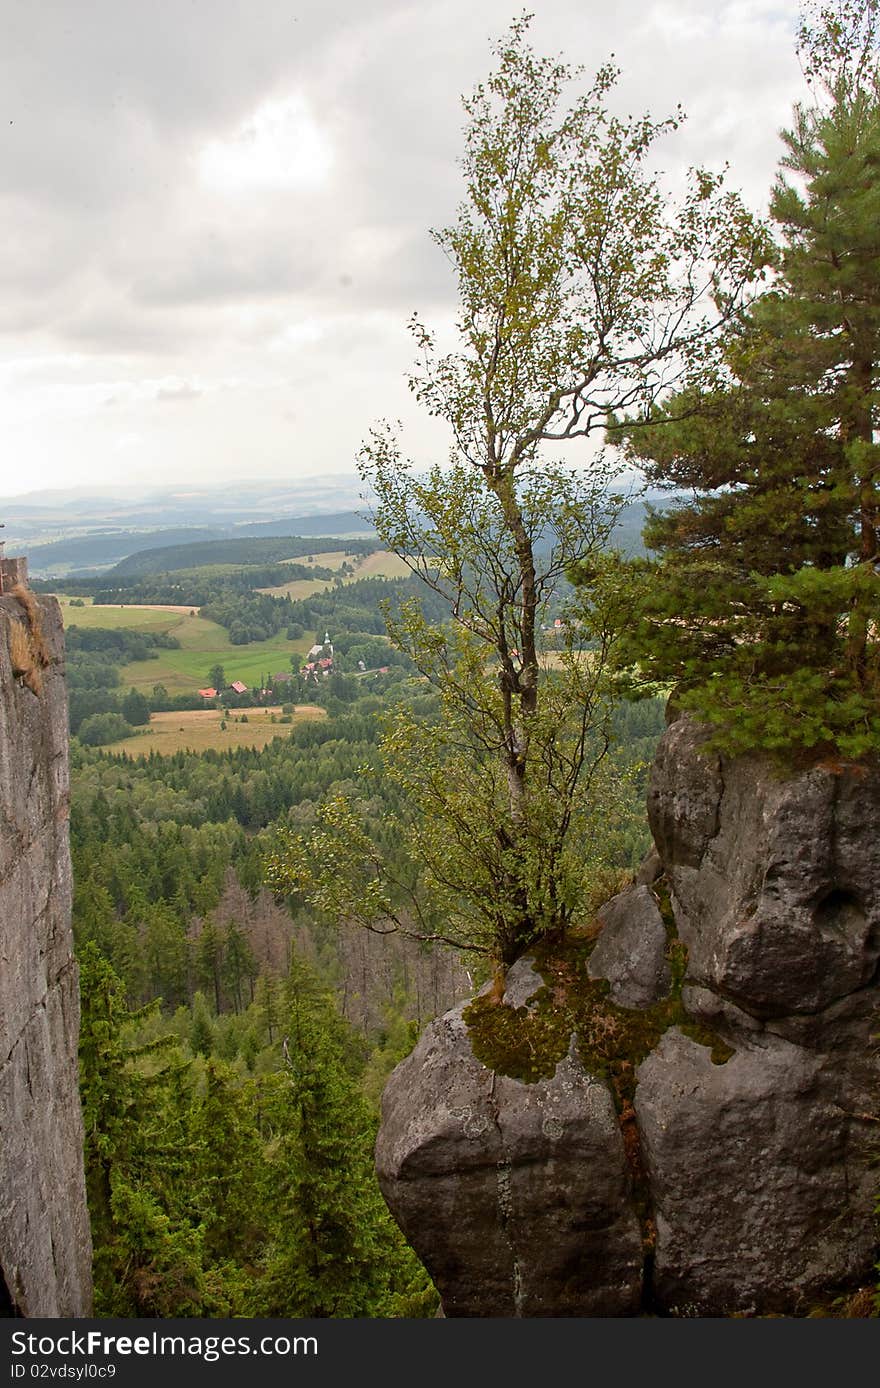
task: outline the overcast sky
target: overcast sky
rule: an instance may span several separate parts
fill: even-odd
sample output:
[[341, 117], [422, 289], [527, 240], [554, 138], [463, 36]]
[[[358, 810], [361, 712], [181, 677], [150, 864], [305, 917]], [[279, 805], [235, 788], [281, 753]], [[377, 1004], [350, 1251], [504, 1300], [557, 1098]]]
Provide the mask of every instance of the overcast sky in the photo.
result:
[[[358, 445], [378, 417], [404, 418], [414, 452], [444, 456], [444, 440], [423, 426], [403, 380], [413, 356], [405, 324], [413, 310], [442, 327], [454, 314], [452, 273], [426, 232], [451, 220], [460, 194], [461, 96], [492, 69], [489, 40], [502, 34], [522, 6], [496, 0], [77, 0], [0, 0], [0, 496], [97, 482], [178, 483], [352, 473]], [[625, 110], [665, 115], [681, 101], [690, 119], [664, 147], [663, 163], [673, 176], [689, 163], [731, 164], [730, 180], [755, 208], [764, 205], [780, 151], [777, 133], [803, 89], [793, 43], [798, 0], [533, 0], [532, 46], [593, 69], [613, 51], [624, 71], [618, 96]]]

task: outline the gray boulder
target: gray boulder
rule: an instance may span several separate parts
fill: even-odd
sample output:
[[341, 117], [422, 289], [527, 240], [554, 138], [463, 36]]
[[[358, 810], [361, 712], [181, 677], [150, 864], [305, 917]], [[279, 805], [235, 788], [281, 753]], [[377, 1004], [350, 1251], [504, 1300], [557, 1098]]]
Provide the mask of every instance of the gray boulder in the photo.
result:
[[615, 1003], [628, 1008], [648, 1007], [668, 994], [671, 984], [671, 970], [666, 956], [667, 934], [656, 900], [646, 885], [636, 885], [610, 899], [596, 914], [603, 929], [589, 960], [590, 977], [607, 979], [611, 983], [610, 996]]
[[375, 1152], [379, 1182], [394, 1215], [440, 1289], [446, 1316], [615, 1316], [633, 1314], [639, 1305], [642, 1259], [640, 1227], [631, 1201], [631, 1180], [612, 1098], [605, 1086], [588, 1077], [572, 1051], [559, 1062], [553, 1077], [530, 1085], [493, 1072], [474, 1059], [461, 1006], [430, 1025], [411, 1056], [394, 1071], [383, 1096], [383, 1119]]
[[880, 767], [826, 762], [784, 779], [770, 760], [751, 756], [723, 762], [703, 752], [705, 735], [691, 719], [682, 717], [672, 724], [662, 739], [651, 774], [648, 802], [649, 819], [671, 889], [678, 931], [689, 948], [690, 977], [734, 1001], [741, 1009], [763, 1018], [815, 1012], [875, 980], [880, 949]]
[[508, 970], [505, 979], [505, 987], [502, 1000], [507, 1007], [516, 1008], [529, 1005], [544, 985], [544, 981], [534, 967], [534, 959], [528, 955], [516, 961]]
[[830, 1086], [823, 1082], [821, 1056], [766, 1034], [738, 1050], [724, 1065], [712, 1064], [709, 1050], [672, 1028], [640, 1068], [635, 1104], [644, 1161], [653, 1197], [657, 1236], [654, 1270], [654, 1297], [670, 1314], [716, 1315], [804, 1312], [827, 1288], [858, 1280], [870, 1263], [875, 1238], [869, 1193], [861, 1182], [861, 1214], [850, 1183], [854, 1168], [848, 1148], [851, 1127]]
[[[873, 1285], [878, 1252], [876, 1220], [880, 883], [880, 767], [824, 762], [784, 777], [770, 761], [756, 756], [729, 761], [705, 754], [705, 730], [683, 716], [671, 723], [661, 741], [649, 785], [649, 817], [659, 860], [646, 860], [635, 884], [603, 906], [586, 976], [611, 983], [608, 999], [583, 984], [583, 945], [553, 966], [554, 993], [536, 996], [540, 978], [528, 959], [511, 968], [505, 999], [529, 1036], [547, 1022], [547, 1006], [565, 1006], [578, 1032], [552, 1078], [532, 1084], [489, 1070], [474, 1057], [461, 1008], [434, 1023], [386, 1087], [377, 1154], [385, 1198], [434, 1278], [448, 1315], [469, 1316], [798, 1315], [848, 1289]], [[687, 950], [687, 974], [679, 994], [670, 990], [666, 929], [650, 884], [671, 897], [675, 933]]]

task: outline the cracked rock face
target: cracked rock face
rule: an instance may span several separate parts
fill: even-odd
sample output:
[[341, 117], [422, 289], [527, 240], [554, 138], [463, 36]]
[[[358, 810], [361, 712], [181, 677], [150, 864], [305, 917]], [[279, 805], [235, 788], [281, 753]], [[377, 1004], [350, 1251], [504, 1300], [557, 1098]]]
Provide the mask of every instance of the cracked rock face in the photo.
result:
[[[658, 854], [633, 885], [597, 913], [602, 931], [588, 961], [588, 976], [607, 980], [617, 1017], [659, 1010], [667, 1019], [642, 1052], [629, 1094], [590, 1070], [576, 1036], [551, 1079], [529, 1084], [489, 1070], [475, 1058], [460, 1007], [434, 1023], [386, 1086], [377, 1152], [380, 1185], [394, 1214], [434, 1278], [448, 1316], [802, 1315], [819, 1299], [872, 1282], [878, 1253], [876, 1223], [880, 912], [880, 771], [876, 766], [820, 765], [784, 778], [757, 756], [729, 762], [704, 755], [701, 729], [684, 716], [670, 725], [659, 747], [649, 789], [649, 816]], [[542, 980], [529, 960], [511, 968], [503, 1004], [526, 1018]], [[680, 994], [673, 992], [666, 940], [687, 946], [687, 975]]]
[[27, 625], [26, 613], [15, 597], [0, 597], [0, 1268], [5, 1309], [30, 1317], [64, 1317], [89, 1315], [91, 1303], [91, 1245], [85, 1195], [82, 1153], [83, 1136], [78, 1089], [79, 994], [70, 920], [71, 884], [67, 821], [68, 808], [67, 713], [60, 612], [54, 599], [38, 600], [49, 664], [42, 672], [42, 691], [36, 694], [16, 675], [10, 653], [12, 624]]
[[770, 762], [754, 757], [724, 761], [701, 753], [702, 738], [690, 719], [680, 717], [664, 734], [652, 772], [648, 802], [649, 820], [672, 892], [677, 927], [689, 950], [689, 975], [759, 1018], [816, 1012], [876, 980], [880, 945], [880, 833], [876, 832], [880, 802], [880, 767], [822, 764], [800, 775], [781, 779]]
[[630, 1198], [630, 1180], [613, 1102], [606, 1088], [590, 1079], [572, 1052], [558, 1063], [554, 1077], [530, 1085], [492, 1072], [473, 1057], [461, 1006], [430, 1025], [411, 1056], [396, 1069], [383, 1095], [383, 1120], [376, 1151], [378, 1181], [398, 1221], [441, 1290], [445, 1315], [478, 1317], [613, 1316], [632, 1314], [639, 1304], [642, 1238]]

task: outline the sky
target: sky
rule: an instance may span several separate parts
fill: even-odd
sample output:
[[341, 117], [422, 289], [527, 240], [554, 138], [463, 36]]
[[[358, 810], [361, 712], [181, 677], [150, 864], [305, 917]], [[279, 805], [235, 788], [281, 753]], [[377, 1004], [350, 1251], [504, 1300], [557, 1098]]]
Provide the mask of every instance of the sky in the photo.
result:
[[[404, 420], [408, 451], [428, 464], [445, 456], [447, 437], [420, 410], [405, 386], [414, 355], [406, 323], [414, 311], [444, 332], [455, 322], [455, 287], [451, 269], [427, 233], [452, 221], [461, 195], [462, 95], [492, 71], [491, 45], [522, 9], [508, 0], [303, 0], [0, 0], [0, 498], [51, 488], [121, 483], [138, 486], [346, 476], [371, 426], [381, 418]], [[804, 89], [794, 50], [798, 0], [532, 0], [531, 44], [592, 71], [613, 52], [623, 72], [615, 99], [622, 110], [667, 115], [681, 102], [689, 119], [662, 147], [660, 161], [673, 186], [689, 164], [730, 165], [729, 181], [757, 211], [764, 208], [780, 152], [778, 133]]]

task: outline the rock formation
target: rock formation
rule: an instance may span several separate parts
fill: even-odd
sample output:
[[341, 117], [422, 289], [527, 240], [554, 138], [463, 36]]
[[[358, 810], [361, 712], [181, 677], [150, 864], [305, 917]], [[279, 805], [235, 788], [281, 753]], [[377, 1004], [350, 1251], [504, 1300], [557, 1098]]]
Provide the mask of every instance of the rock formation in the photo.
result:
[[594, 932], [514, 965], [502, 1006], [484, 996], [434, 1022], [386, 1086], [377, 1151], [378, 1176], [389, 1205], [438, 1285], [447, 1316], [797, 1315], [873, 1278], [877, 1249], [880, 1048], [880, 767], [828, 761], [786, 776], [759, 756], [728, 761], [706, 753], [700, 727], [681, 716], [666, 730], [651, 774], [648, 810], [656, 850], [633, 885], [600, 910]]
[[447, 1316], [615, 1315], [638, 1308], [642, 1257], [639, 1222], [628, 1198], [630, 1182], [622, 1137], [610, 1091], [587, 1074], [572, 1047], [548, 1078], [528, 1084], [487, 1069], [473, 1054], [460, 1006], [431, 1025], [410, 1058], [395, 1070], [384, 1097], [385, 1118], [379, 1140], [379, 1181], [403, 1230], [437, 1280]]
[[0, 1314], [51, 1317], [88, 1315], [91, 1307], [91, 1245], [85, 1195], [77, 1059], [79, 1000], [70, 921], [71, 876], [67, 826], [68, 803], [67, 714], [60, 612], [54, 599], [37, 600], [26, 588], [0, 597]]

